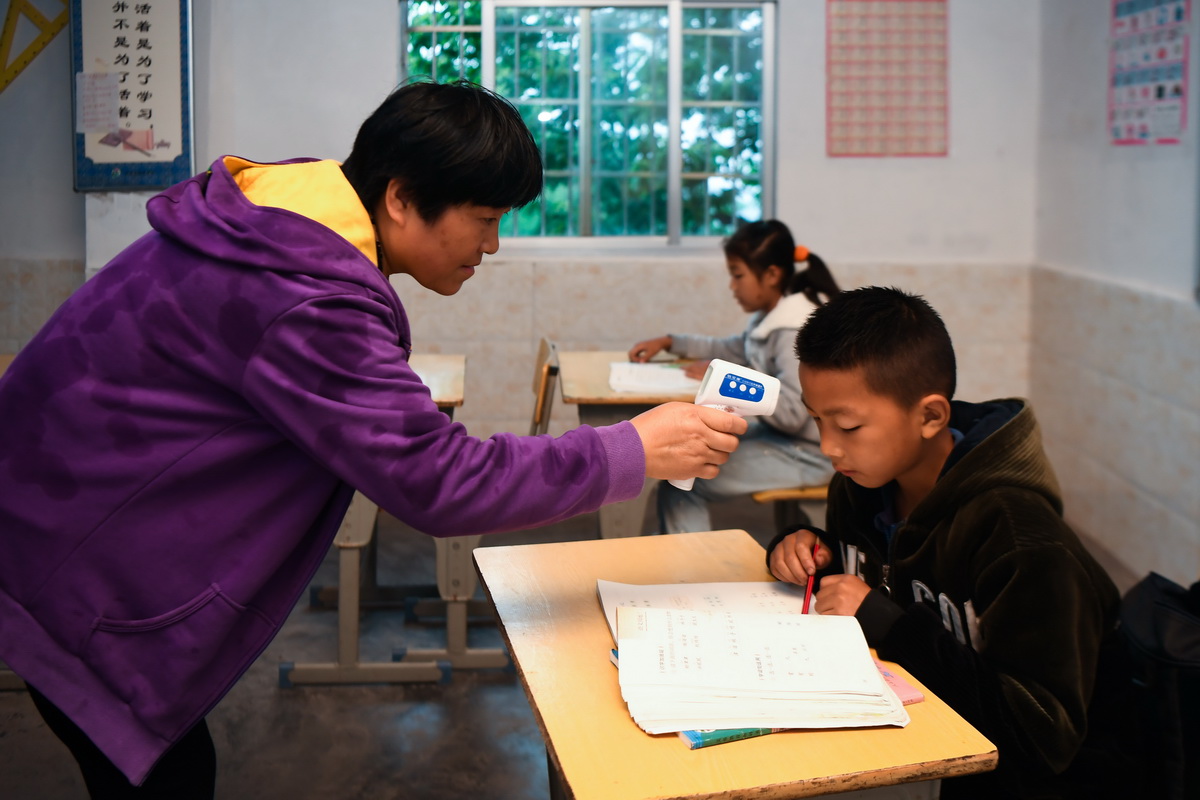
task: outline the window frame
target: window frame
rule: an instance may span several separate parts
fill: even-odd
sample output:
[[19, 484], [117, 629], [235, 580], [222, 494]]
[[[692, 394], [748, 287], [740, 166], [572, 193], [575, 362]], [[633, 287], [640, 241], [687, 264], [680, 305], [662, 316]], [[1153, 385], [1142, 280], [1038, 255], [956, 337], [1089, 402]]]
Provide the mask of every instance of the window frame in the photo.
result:
[[[774, 218], [775, 208], [777, 46], [776, 0], [480, 0], [481, 18], [480, 33], [481, 83], [490, 88], [495, 87], [497, 43], [496, 8], [544, 7], [666, 8], [668, 17], [667, 122], [668, 126], [666, 235], [599, 236], [583, 232], [575, 235], [531, 236], [510, 237], [508, 241], [545, 247], [561, 247], [584, 240], [622, 249], [632, 245], [661, 244], [677, 247], [687, 244], [712, 241], [713, 235], [683, 235], [683, 155], [682, 136], [683, 114], [683, 9], [757, 7], [762, 12], [761, 141], [760, 193], [763, 219]], [[592, 171], [580, 168], [580, 219], [585, 232], [590, 225], [592, 194], [590, 188]], [[407, 5], [402, 3], [400, 17], [400, 73], [403, 80], [408, 76], [407, 50], [410, 37], [407, 21]], [[579, 164], [590, 164], [590, 135], [580, 136]], [[580, 96], [581, 121], [590, 116], [590, 105]], [[584, 30], [584, 50], [590, 47], [590, 40]], [[475, 26], [459, 26], [464, 30], [474, 30]], [[445, 26], [441, 30], [454, 30], [456, 26]], [[581, 130], [590, 130], [587, 124], [580, 124]]]

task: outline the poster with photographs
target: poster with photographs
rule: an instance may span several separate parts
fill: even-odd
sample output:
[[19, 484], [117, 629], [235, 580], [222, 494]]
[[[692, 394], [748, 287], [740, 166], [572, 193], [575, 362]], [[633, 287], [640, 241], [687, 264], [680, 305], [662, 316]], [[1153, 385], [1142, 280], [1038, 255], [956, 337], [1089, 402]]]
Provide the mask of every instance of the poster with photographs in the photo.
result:
[[1108, 111], [1109, 131], [1112, 143], [1119, 145], [1178, 144], [1186, 124], [1189, 42], [1190, 0], [1114, 0], [1112, 7]]
[[191, 132], [190, 0], [161, 0], [88, 2], [73, 0], [71, 8], [72, 53], [74, 78], [75, 188], [80, 191], [136, 190], [164, 188], [193, 175]]

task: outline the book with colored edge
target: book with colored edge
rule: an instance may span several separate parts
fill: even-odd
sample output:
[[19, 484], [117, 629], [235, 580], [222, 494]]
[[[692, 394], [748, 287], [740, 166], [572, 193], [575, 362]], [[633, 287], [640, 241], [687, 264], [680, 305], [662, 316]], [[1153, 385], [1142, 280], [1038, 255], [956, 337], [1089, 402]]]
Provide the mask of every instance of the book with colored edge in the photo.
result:
[[690, 749], [694, 749], [751, 738], [787, 730], [783, 728], [740, 728], [736, 729], [710, 729], [681, 731], [678, 735], [687, 745]]
[[894, 672], [883, 662], [876, 658], [875, 662], [885, 681], [897, 696], [903, 705], [910, 705], [916, 703], [923, 702], [925, 698], [923, 693], [899, 675]]

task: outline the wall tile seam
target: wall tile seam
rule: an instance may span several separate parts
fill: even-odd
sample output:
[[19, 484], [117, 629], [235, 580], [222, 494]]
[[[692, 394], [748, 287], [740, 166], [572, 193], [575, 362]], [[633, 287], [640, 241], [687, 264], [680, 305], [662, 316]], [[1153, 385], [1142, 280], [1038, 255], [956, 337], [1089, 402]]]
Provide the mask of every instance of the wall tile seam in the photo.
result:
[[[1112, 371], [1100, 368], [1088, 361], [1062, 356], [1059, 360], [1075, 366], [1079, 369], [1125, 387], [1129, 387], [1154, 399], [1161, 401], [1182, 413], [1200, 415], [1200, 405], [1195, 405], [1195, 399], [1182, 395], [1178, 396], [1124, 378], [1125, 372]], [[1035, 380], [1039, 370], [1034, 362], [1034, 355], [1031, 348], [1030, 361], [1031, 384]], [[1051, 351], [1050, 355], [1063, 355], [1063, 351]], [[1190, 398], [1192, 405], [1187, 404]]]
[[[1053, 449], [1072, 454], [1075, 459], [1086, 462], [1094, 469], [1121, 484], [1128, 486], [1140, 497], [1150, 500], [1173, 516], [1185, 521], [1190, 520], [1196, 523], [1200, 530], [1200, 517], [1195, 517], [1187, 510], [1180, 507], [1178, 499], [1155, 491], [1151, 488], [1110, 467], [1107, 460], [1099, 458], [1093, 454], [1068, 442], [1062, 442], [1052, 439], [1050, 443]], [[1068, 490], [1064, 487], [1068, 485], [1060, 476], [1059, 482], [1064, 488], [1064, 496]]]
[[1200, 314], [1200, 307], [1192, 293], [1178, 294], [1154, 285], [1119, 279], [1109, 275], [1096, 276], [1071, 267], [1051, 265], [1039, 262], [1035, 262], [1030, 266], [1035, 277], [1039, 271], [1043, 271], [1054, 277], [1082, 284], [1096, 290], [1115, 290], [1147, 298], [1152, 301], [1172, 303], [1195, 308]]

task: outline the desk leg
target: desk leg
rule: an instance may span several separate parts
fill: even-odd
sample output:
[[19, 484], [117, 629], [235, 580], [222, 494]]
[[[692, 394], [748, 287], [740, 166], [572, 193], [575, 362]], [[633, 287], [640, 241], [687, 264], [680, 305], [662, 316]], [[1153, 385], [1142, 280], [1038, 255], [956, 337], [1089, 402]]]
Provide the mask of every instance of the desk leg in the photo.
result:
[[656, 479], [647, 479], [639, 496], [630, 500], [609, 504], [601, 507], [598, 511], [600, 531], [600, 538], [604, 539], [621, 538], [641, 536], [643, 531], [646, 508], [649, 496], [658, 482]]
[[550, 800], [569, 800], [564, 787], [562, 775], [548, 750], [547, 755], [547, 762], [549, 782], [549, 796]]
[[404, 662], [445, 661], [457, 667], [470, 668], [501, 668], [510, 664], [508, 653], [502, 648], [485, 649], [469, 647], [467, 641], [467, 623], [468, 613], [478, 582], [472, 559], [472, 553], [482, 537], [477, 535], [461, 537], [436, 539], [438, 592], [446, 606], [446, 647], [442, 649], [400, 649], [394, 655], [394, 660]]
[[[331, 663], [299, 663], [284, 662], [279, 665], [279, 683], [282, 688], [308, 684], [387, 683], [445, 681], [449, 678], [450, 665], [433, 661], [408, 663], [364, 663], [360, 661], [359, 638], [359, 608], [358, 597], [362, 548], [366, 545], [363, 535], [370, 535], [369, 529], [361, 535], [344, 537], [339, 532], [339, 588], [343, 590], [338, 607], [338, 627], [337, 660]], [[355, 523], [364, 528], [373, 524], [370, 513], [375, 507], [357, 493], [342, 529], [347, 530], [347, 523]]]
[[[657, 480], [648, 479], [638, 497], [629, 500], [602, 506], [598, 512], [601, 539], [633, 537], [642, 535], [647, 502], [652, 489], [657, 484]], [[605, 426], [628, 420], [652, 407], [647, 405], [629, 404], [579, 404], [580, 423], [596, 427]]]
[[335, 541], [339, 557], [338, 637], [336, 661], [331, 663], [280, 663], [279, 682], [283, 688], [304, 684], [389, 683], [448, 681], [452, 667], [469, 668], [507, 667], [510, 662], [504, 649], [472, 649], [467, 646], [467, 615], [478, 580], [474, 571], [471, 554], [480, 536], [435, 540], [438, 550], [438, 593], [446, 606], [447, 642], [445, 649], [401, 650], [394, 654], [392, 662], [361, 662], [359, 649], [362, 572], [363, 563], [374, 564], [367, 556], [376, 536], [377, 506], [363, 495], [356, 493]]

